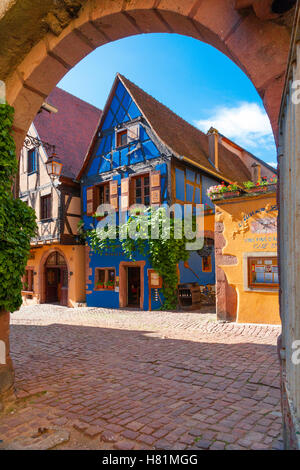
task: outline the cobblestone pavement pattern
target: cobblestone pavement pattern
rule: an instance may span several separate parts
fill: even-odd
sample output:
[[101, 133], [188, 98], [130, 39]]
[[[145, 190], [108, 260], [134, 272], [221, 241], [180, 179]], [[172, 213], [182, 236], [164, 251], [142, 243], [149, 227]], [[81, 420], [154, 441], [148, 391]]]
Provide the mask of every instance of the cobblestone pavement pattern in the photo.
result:
[[276, 343], [280, 328], [275, 326], [247, 325], [217, 322], [213, 313], [149, 312], [87, 308], [70, 309], [51, 305], [26, 306], [11, 315], [11, 346], [16, 375], [17, 402], [0, 417], [0, 440], [8, 446], [17, 439], [27, 439], [41, 428], [66, 430], [70, 435], [69, 441], [56, 447], [63, 449], [264, 449], [280, 448], [281, 426], [279, 376], [279, 365], [276, 352]]

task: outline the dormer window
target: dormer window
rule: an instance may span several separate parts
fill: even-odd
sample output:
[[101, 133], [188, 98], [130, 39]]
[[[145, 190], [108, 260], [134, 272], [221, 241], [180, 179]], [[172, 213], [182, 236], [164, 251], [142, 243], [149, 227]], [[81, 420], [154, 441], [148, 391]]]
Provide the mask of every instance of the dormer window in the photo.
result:
[[120, 130], [122, 131], [117, 132], [116, 137], [116, 145], [117, 147], [121, 147], [127, 145], [128, 142], [127, 129]]

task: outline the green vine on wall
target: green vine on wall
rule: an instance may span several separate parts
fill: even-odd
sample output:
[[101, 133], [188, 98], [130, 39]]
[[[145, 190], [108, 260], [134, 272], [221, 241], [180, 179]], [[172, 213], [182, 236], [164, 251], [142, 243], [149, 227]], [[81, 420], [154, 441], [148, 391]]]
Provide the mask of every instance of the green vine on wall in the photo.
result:
[[[186, 244], [192, 241], [192, 237], [188, 232], [184, 233], [183, 225], [181, 222], [177, 225], [174, 217], [169, 217], [165, 209], [155, 210], [150, 209], [145, 212], [134, 215], [130, 215], [125, 223], [115, 227], [114, 224], [110, 224], [100, 229], [95, 228], [86, 232], [87, 239], [92, 250], [99, 254], [105, 254], [120, 247], [128, 259], [134, 260], [137, 254], [148, 257], [152, 268], [157, 271], [162, 278], [163, 284], [162, 290], [164, 299], [164, 303], [161, 308], [165, 310], [176, 310], [177, 304], [178, 262], [189, 260], [190, 252], [186, 247]], [[157, 228], [157, 238], [151, 237], [151, 232], [153, 227]], [[195, 228], [195, 220], [191, 228], [191, 233]]]
[[35, 234], [36, 226], [36, 218], [34, 210], [19, 199], [14, 199], [12, 192], [13, 181], [18, 168], [15, 150], [15, 144], [11, 133], [14, 114], [13, 108], [6, 104], [1, 104], [0, 107], [0, 310], [11, 311], [15, 311], [21, 306], [22, 300], [21, 294], [22, 286], [21, 278], [24, 274], [30, 250], [30, 238]]

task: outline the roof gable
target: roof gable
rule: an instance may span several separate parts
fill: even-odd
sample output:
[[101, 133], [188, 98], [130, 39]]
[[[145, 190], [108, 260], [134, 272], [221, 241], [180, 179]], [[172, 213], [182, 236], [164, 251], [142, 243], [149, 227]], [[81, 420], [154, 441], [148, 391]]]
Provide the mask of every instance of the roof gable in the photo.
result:
[[40, 139], [48, 142], [56, 147], [56, 152], [58, 156], [63, 164], [62, 171], [62, 176], [75, 179], [81, 167], [93, 136], [98, 125], [101, 114], [101, 110], [65, 91], [57, 87], [49, 95], [47, 101], [58, 109], [58, 112], [54, 114], [43, 111], [37, 115], [33, 122]]
[[[209, 145], [208, 136], [198, 129], [187, 122], [121, 74], [117, 74], [112, 87], [101, 118], [98, 129], [104, 131], [142, 115], [146, 120], [157, 138], [177, 157], [186, 157], [190, 161], [215, 177], [231, 182], [241, 182], [251, 179], [250, 172], [238, 156], [219, 144], [219, 169], [217, 170], [209, 159]], [[96, 133], [78, 177], [80, 178], [87, 166], [97, 140], [97, 133]]]
[[219, 145], [219, 171], [215, 168], [209, 160], [209, 145], [208, 136], [198, 129], [190, 124], [136, 85], [122, 75], [118, 74], [118, 76], [133, 98], [155, 133], [167, 147], [171, 149], [176, 156], [181, 157], [183, 156], [188, 158], [210, 173], [231, 182], [241, 182], [251, 179], [250, 173], [239, 157], [225, 148]]

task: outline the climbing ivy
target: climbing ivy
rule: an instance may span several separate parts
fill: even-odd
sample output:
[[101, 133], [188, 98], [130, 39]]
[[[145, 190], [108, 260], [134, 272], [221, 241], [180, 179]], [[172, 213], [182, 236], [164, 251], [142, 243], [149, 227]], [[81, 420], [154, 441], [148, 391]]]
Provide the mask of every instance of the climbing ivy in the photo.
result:
[[[162, 293], [163, 291], [164, 303], [160, 309], [167, 310], [176, 310], [177, 304], [178, 262], [189, 260], [190, 252], [187, 248], [187, 244], [193, 241], [191, 233], [195, 228], [195, 220], [193, 219], [190, 232], [184, 231], [184, 227], [180, 220], [170, 217], [164, 208], [154, 209], [150, 208], [143, 213], [138, 213], [132, 214], [128, 217], [127, 221], [119, 226], [109, 223], [101, 228], [94, 228], [86, 232], [86, 236], [91, 249], [98, 254], [105, 254], [116, 249], [121, 248], [128, 259], [135, 260], [137, 254], [148, 257], [152, 268], [157, 271], [162, 278], [163, 282]], [[156, 227], [156, 237], [151, 236], [151, 231], [153, 235], [153, 227]]]
[[34, 235], [36, 228], [35, 213], [33, 209], [19, 199], [14, 199], [12, 192], [13, 180], [17, 172], [17, 162], [15, 150], [15, 144], [11, 133], [14, 114], [13, 108], [6, 104], [0, 104], [0, 310], [13, 311], [17, 310], [20, 306], [22, 302], [21, 293], [22, 287], [21, 278], [24, 274], [30, 249], [30, 238]]

